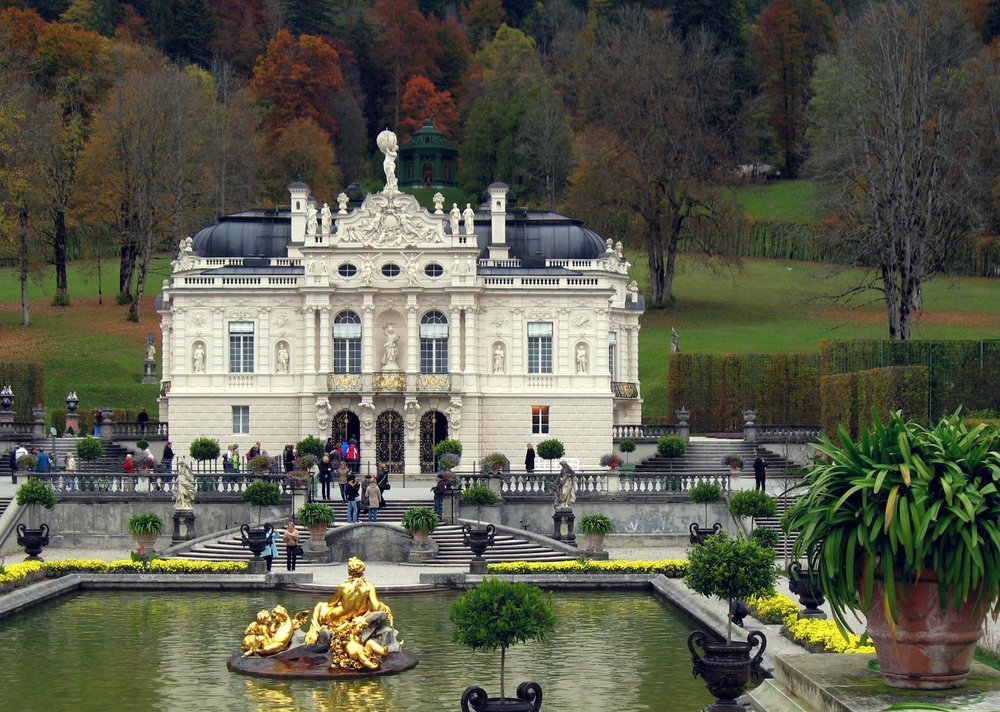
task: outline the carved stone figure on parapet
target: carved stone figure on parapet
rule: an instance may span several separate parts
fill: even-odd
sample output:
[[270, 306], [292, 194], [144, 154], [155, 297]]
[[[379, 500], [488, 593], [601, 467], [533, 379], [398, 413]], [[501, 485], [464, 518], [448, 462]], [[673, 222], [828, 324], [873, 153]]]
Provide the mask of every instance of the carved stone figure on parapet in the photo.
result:
[[338, 214], [343, 215], [347, 215], [347, 208], [349, 201], [349, 197], [346, 193], [342, 192], [337, 196], [338, 210]]
[[322, 233], [325, 237], [331, 235], [332, 225], [332, 213], [328, 203], [324, 202], [321, 211], [321, 219]]
[[451, 234], [456, 236], [460, 234], [460, 223], [462, 214], [456, 203], [453, 203], [453, 207], [450, 212], [450, 220]]
[[310, 203], [307, 208], [306, 215], [306, 236], [315, 236], [317, 233], [317, 211], [314, 205]]
[[465, 211], [463, 212], [465, 229], [465, 235], [472, 235], [475, 233], [474, 228], [474, 221], [475, 211], [471, 208], [471, 204], [467, 203]]
[[389, 194], [398, 193], [398, 184], [395, 169], [395, 160], [398, 154], [398, 146], [396, 134], [386, 129], [379, 134], [377, 138], [377, 145], [380, 150], [385, 156], [383, 164], [386, 179], [386, 183], [383, 192]]

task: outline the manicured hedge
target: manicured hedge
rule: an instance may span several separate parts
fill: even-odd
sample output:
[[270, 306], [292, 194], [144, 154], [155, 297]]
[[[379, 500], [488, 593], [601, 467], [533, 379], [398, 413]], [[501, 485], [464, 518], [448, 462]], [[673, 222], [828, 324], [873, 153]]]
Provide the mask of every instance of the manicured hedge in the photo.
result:
[[621, 560], [604, 561], [594, 560], [575, 560], [563, 562], [511, 562], [488, 564], [488, 572], [500, 574], [589, 573], [650, 574], [661, 574], [669, 578], [683, 578], [687, 571], [688, 564], [687, 560], [639, 561]]
[[14, 409], [16, 422], [28, 422], [33, 420], [31, 412], [33, 407], [44, 403], [44, 366], [39, 363], [20, 363], [0, 362], [0, 388], [9, 385], [15, 395]]
[[827, 341], [820, 341], [820, 374], [824, 376], [842, 373], [894, 366], [925, 366], [928, 370], [928, 394], [927, 413], [931, 420], [953, 412], [960, 406], [965, 410], [989, 409], [1000, 410], [1000, 381], [994, 375], [1000, 371], [1000, 340], [859, 340]]
[[896, 366], [820, 377], [820, 398], [822, 406], [821, 422], [825, 430], [831, 437], [835, 436], [838, 424], [843, 424], [853, 438], [858, 437], [861, 428], [871, 421], [871, 414], [874, 409], [883, 419], [887, 413], [900, 409], [907, 418], [926, 424], [929, 420], [928, 403], [928, 369], [923, 366]]
[[857, 374], [853, 372], [826, 376], [819, 378], [821, 413], [820, 421], [825, 432], [831, 436], [835, 436], [838, 424], [842, 424], [852, 437], [856, 437], [858, 419], [857, 404]]
[[763, 424], [810, 424], [820, 422], [818, 395], [819, 358], [813, 354], [716, 354], [680, 353], [671, 355], [669, 382], [670, 411], [685, 407], [691, 411], [690, 423], [693, 432], [743, 431], [742, 410], [750, 408], [757, 410], [757, 422]]
[[74, 573], [136, 573], [171, 574], [246, 574], [248, 566], [246, 562], [218, 562], [186, 560], [151, 560], [147, 569], [141, 561], [121, 560], [107, 562], [100, 560], [82, 560], [69, 559], [47, 562], [23, 562], [0, 567], [0, 593], [4, 593], [47, 578], [55, 578]]

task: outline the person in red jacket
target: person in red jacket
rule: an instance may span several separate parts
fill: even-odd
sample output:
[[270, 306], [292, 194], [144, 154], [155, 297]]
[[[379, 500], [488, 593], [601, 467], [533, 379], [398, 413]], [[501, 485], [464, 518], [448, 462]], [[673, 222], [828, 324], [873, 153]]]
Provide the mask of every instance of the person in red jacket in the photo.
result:
[[132, 454], [127, 454], [123, 465], [123, 469], [125, 473], [130, 474], [135, 474], [136, 470]]
[[360, 455], [356, 440], [352, 438], [350, 441], [347, 449], [345, 458], [351, 471], [357, 474], [360, 472]]

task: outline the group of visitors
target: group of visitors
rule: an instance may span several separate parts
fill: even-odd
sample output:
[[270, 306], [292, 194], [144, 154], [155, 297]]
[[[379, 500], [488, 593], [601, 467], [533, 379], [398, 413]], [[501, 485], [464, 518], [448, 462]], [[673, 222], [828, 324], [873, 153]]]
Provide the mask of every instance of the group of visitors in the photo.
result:
[[[17, 476], [22, 469], [26, 471], [39, 476], [43, 481], [57, 472], [60, 468], [56, 454], [50, 454], [41, 446], [28, 448], [26, 444], [22, 443], [10, 450], [8, 455], [11, 474], [13, 484], [17, 484]], [[76, 460], [72, 451], [68, 451], [63, 458], [61, 469], [65, 471], [76, 471]], [[34, 458], [33, 467], [22, 466], [22, 458], [29, 456]]]

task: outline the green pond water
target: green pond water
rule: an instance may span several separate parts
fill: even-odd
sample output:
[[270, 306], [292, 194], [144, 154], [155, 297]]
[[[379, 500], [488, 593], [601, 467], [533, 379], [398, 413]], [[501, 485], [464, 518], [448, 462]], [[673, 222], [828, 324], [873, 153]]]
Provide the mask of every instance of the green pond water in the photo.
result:
[[[259, 610], [280, 603], [290, 611], [312, 608], [319, 595], [264, 592], [132, 592], [106, 591], [77, 594], [40, 606], [1, 622], [2, 660], [0, 667], [0, 710], [7, 712], [61, 710], [87, 711], [152, 710], [183, 712], [202, 710], [437, 712], [458, 711], [462, 691], [470, 684], [480, 685], [491, 695], [499, 695], [499, 652], [472, 651], [451, 642], [448, 612], [458, 592], [386, 596], [407, 649], [421, 659], [415, 669], [393, 676], [338, 683], [254, 678], [228, 672], [225, 660], [238, 649], [242, 631]], [[693, 679], [685, 638], [697, 625], [680, 611], [652, 595], [635, 592], [555, 592], [553, 596], [558, 622], [557, 630], [544, 641], [515, 646], [507, 651], [508, 696], [522, 680], [536, 680], [543, 688], [542, 712], [588, 712], [695, 711], [713, 701], [701, 679]]]

